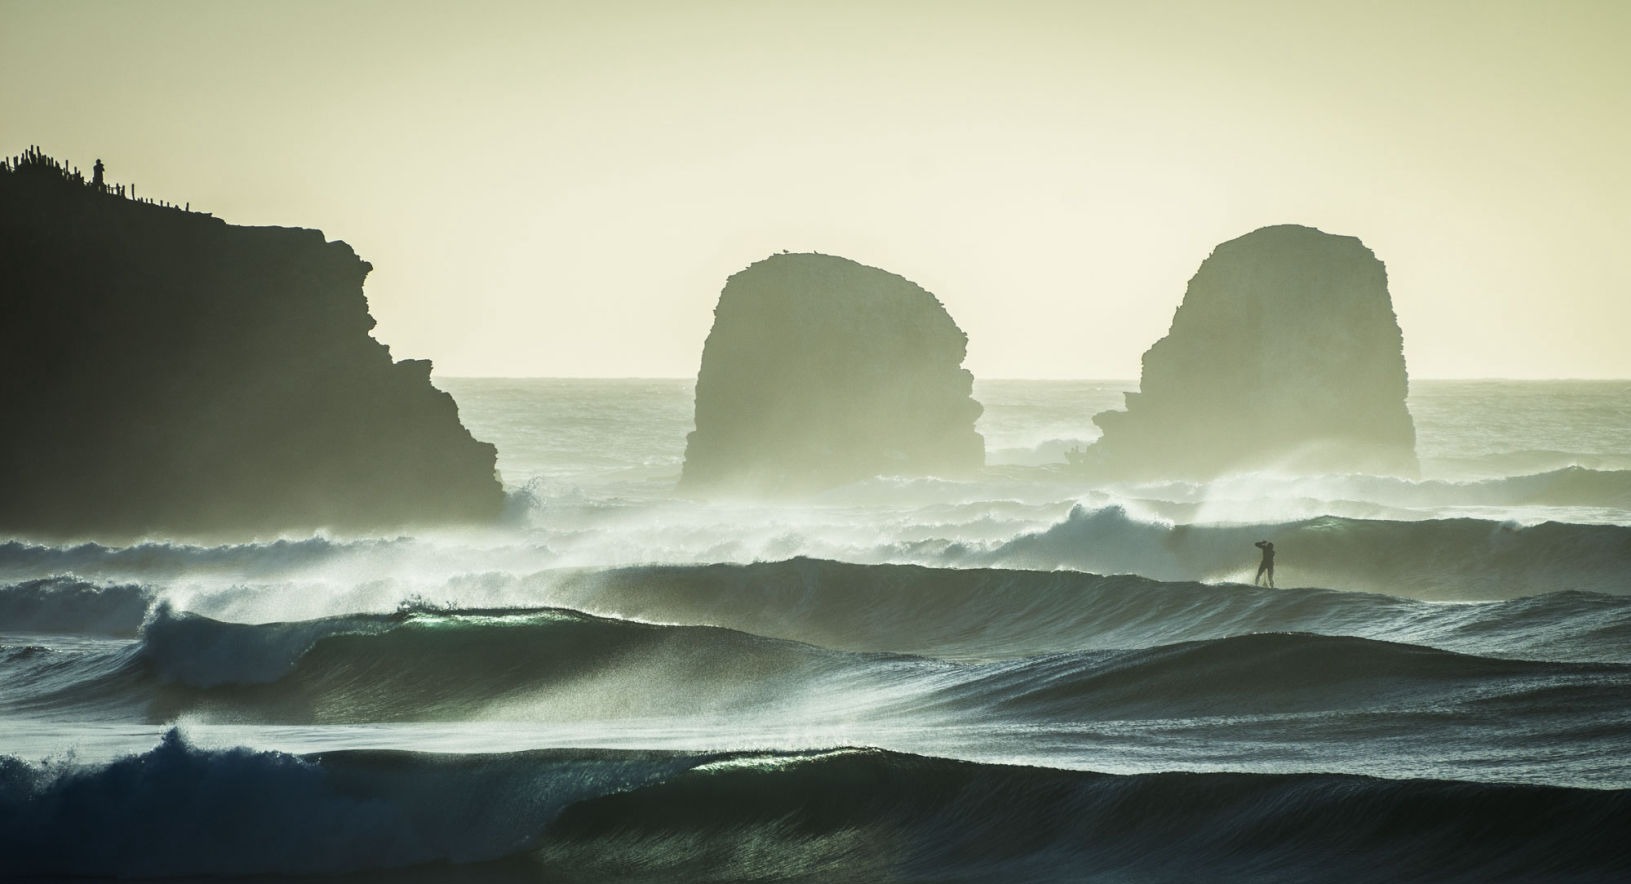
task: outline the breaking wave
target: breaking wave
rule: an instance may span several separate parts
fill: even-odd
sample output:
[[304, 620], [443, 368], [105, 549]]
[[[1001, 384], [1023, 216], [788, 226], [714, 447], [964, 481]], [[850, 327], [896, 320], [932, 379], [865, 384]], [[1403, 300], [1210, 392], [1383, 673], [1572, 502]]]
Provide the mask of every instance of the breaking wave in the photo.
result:
[[229, 623], [160, 608], [137, 641], [108, 662], [103, 675], [31, 700], [28, 709], [107, 703], [145, 705], [147, 720], [165, 721], [186, 714], [209, 720], [296, 722], [448, 721], [502, 714], [508, 704], [525, 703], [527, 711], [546, 701], [553, 719], [687, 714], [700, 708], [722, 711], [771, 705], [790, 684], [802, 684], [837, 668], [847, 655], [712, 627], [678, 627], [614, 621], [558, 609], [404, 611], [390, 615], [352, 615], [286, 623], [256, 624]]
[[1303, 632], [1403, 642], [1489, 656], [1552, 660], [1631, 662], [1631, 597], [1580, 592], [1561, 592], [1491, 602], [1443, 604], [1377, 594], [1320, 589], [1276, 590], [1236, 584], [1207, 584], [1191, 581], [1160, 582], [1139, 576], [988, 568], [932, 568], [910, 565], [866, 565], [807, 559], [739, 565], [659, 566], [537, 575], [536, 590], [569, 607], [625, 619], [714, 625], [843, 650], [898, 652], [961, 659], [991, 659], [1090, 649], [1134, 648], [1265, 632]]
[[94, 766], [0, 760], [0, 874], [55, 876], [341, 875], [372, 871], [476, 881], [552, 880], [606, 881], [859, 879], [889, 881], [1112, 879], [1116, 880], [1609, 881], [1631, 874], [1631, 849], [1611, 834], [1631, 827], [1631, 792], [1302, 774], [1161, 773], [1128, 776], [973, 763], [870, 749], [735, 755], [603, 751], [552, 751], [476, 756], [351, 752], [309, 756], [243, 749], [201, 751], [174, 731], [149, 752]]
[[72, 633], [115, 636], [134, 636], [140, 628], [154, 602], [154, 592], [146, 586], [133, 584], [100, 585], [68, 576], [58, 576], [0, 586], [0, 632]]
[[1237, 525], [1173, 524], [1137, 520], [1119, 506], [1090, 510], [1078, 507], [1063, 521], [1042, 532], [1017, 538], [988, 551], [969, 550], [966, 562], [1042, 568], [1069, 567], [1105, 573], [1134, 573], [1164, 581], [1251, 580], [1255, 563], [1252, 542], [1271, 538], [1279, 552], [1280, 584], [1362, 590], [1425, 599], [1458, 600], [1496, 599], [1564, 590], [1631, 595], [1631, 526], [1548, 523], [1530, 525], [1463, 518], [1420, 521], [1364, 520], [1328, 516], [1286, 523]]
[[210, 546], [152, 540], [123, 547], [91, 542], [68, 545], [58, 545], [11, 540], [0, 544], [0, 573], [80, 573], [100, 571], [153, 575], [189, 573], [195, 570], [228, 569], [241, 574], [276, 574], [295, 567], [311, 565], [352, 551], [383, 548], [410, 542], [406, 538], [341, 541], [320, 537]]
[[[834, 650], [717, 627], [662, 625], [601, 618], [561, 609], [418, 611], [267, 624], [227, 623], [161, 609], [136, 642], [97, 658], [81, 658], [71, 681], [45, 679], [28, 697], [0, 696], [27, 711], [135, 707], [146, 720], [163, 722], [183, 716], [206, 722], [345, 723], [548, 718], [553, 721], [702, 717], [756, 719], [790, 708], [882, 721], [915, 720], [927, 725], [951, 719], [1030, 724], [1430, 707], [1531, 697], [1531, 720], [1631, 707], [1631, 667], [1622, 664], [1542, 661], [1475, 656], [1412, 644], [1306, 633], [1250, 633], [1121, 649], [1078, 650], [992, 660], [955, 662], [918, 656]], [[1542, 699], [1588, 691], [1592, 708], [1571, 709]], [[38, 662], [23, 651], [7, 668], [54, 665], [48, 654]]]

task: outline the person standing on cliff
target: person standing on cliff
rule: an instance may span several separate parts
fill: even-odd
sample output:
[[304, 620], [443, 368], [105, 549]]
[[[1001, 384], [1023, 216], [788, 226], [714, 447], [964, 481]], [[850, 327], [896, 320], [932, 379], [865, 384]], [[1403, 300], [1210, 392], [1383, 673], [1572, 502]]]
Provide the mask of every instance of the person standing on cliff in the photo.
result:
[[1253, 584], [1259, 586], [1266, 573], [1267, 577], [1267, 584], [1269, 588], [1276, 588], [1274, 582], [1274, 563], [1275, 551], [1273, 542], [1262, 540], [1253, 544], [1262, 551], [1262, 558]]

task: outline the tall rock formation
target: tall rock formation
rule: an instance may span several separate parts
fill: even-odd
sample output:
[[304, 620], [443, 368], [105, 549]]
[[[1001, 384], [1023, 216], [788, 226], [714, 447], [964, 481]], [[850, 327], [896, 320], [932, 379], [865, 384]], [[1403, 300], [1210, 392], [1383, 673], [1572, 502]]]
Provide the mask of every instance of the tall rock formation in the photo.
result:
[[1413, 423], [1406, 406], [1407, 380], [1401, 333], [1393, 311], [1383, 264], [1357, 238], [1332, 235], [1301, 225], [1265, 227], [1217, 247], [1191, 280], [1168, 333], [1144, 354], [1139, 393], [1126, 393], [1126, 410], [1101, 413], [1094, 418], [1104, 435], [1081, 459], [1090, 470], [1110, 476], [1204, 478], [1242, 469], [1275, 468], [1306, 472], [1352, 471], [1413, 476], [1417, 470]]
[[87, 180], [37, 152], [0, 165], [0, 266], [4, 272], [3, 319], [0, 323], [0, 490], [0, 533], [118, 539], [148, 535], [242, 536], [326, 528], [364, 532], [415, 524], [494, 519], [504, 503], [492, 445], [474, 440], [460, 423], [454, 401], [429, 383], [428, 361], [395, 361], [375, 339], [361, 284], [371, 267], [342, 242], [330, 243], [316, 230], [234, 227], [212, 217], [126, 197], [122, 188]]
[[968, 340], [932, 293], [899, 276], [832, 255], [783, 253], [758, 262], [730, 277], [716, 307], [714, 324], [704, 346], [696, 390], [695, 430], [688, 436], [682, 487], [754, 493], [799, 493], [883, 474], [960, 474], [982, 466], [985, 446], [973, 426], [983, 409], [972, 397], [972, 374], [961, 367]]

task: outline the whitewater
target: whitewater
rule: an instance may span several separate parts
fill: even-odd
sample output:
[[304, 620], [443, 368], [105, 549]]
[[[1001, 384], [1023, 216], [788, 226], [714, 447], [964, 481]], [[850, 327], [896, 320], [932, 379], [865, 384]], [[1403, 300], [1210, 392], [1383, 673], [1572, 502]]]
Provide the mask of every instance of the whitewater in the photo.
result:
[[[1095, 439], [1092, 414], [1119, 406], [1126, 381], [980, 381], [988, 467], [970, 479], [879, 477], [798, 500], [693, 500], [674, 491], [693, 413], [688, 380], [441, 379], [475, 437], [496, 443], [509, 502], [502, 525], [361, 537], [319, 534], [209, 546], [160, 536], [124, 546], [0, 536], [0, 878], [233, 877], [415, 881], [649, 880], [1606, 881], [1631, 878], [1631, 383], [1413, 381], [1420, 478], [1249, 473], [1211, 481], [1102, 482], [1072, 471], [1067, 453]], [[1260, 538], [1276, 543], [1278, 588], [1252, 586]]]

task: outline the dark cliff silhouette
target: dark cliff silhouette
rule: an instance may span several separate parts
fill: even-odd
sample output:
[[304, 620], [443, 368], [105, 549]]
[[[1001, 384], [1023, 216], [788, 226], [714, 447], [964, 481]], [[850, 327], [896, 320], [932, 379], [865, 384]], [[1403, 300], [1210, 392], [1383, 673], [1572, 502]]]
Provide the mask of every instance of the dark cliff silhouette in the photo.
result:
[[1269, 468], [1301, 472], [1354, 471], [1396, 475], [1415, 475], [1414, 427], [1406, 402], [1408, 384], [1400, 331], [1392, 308], [1384, 265], [1357, 238], [1332, 235], [1308, 227], [1283, 225], [1264, 228], [1218, 246], [1191, 280], [1168, 334], [1144, 353], [1139, 393], [1126, 393], [1126, 409], [1094, 416], [1104, 435], [1076, 459], [1084, 469], [1114, 477], [1206, 478], [1234, 471]]
[[0, 268], [4, 268], [4, 321], [0, 323], [0, 489], [0, 531], [17, 534], [116, 538], [154, 534], [227, 536], [329, 528], [352, 530], [496, 518], [503, 501], [493, 446], [474, 440], [460, 423], [454, 401], [429, 383], [428, 361], [395, 361], [376, 339], [361, 284], [371, 267], [342, 242], [330, 243], [316, 230], [240, 227], [153, 201], [132, 199], [123, 187], [92, 181], [33, 150], [0, 166]]
[[681, 486], [743, 492], [798, 493], [881, 475], [955, 475], [983, 465], [984, 443], [973, 427], [983, 408], [972, 398], [972, 375], [961, 367], [968, 340], [932, 293], [899, 276], [832, 255], [784, 253], [762, 260], [732, 276], [722, 291], [702, 356], [696, 391], [695, 430], [689, 434]]

